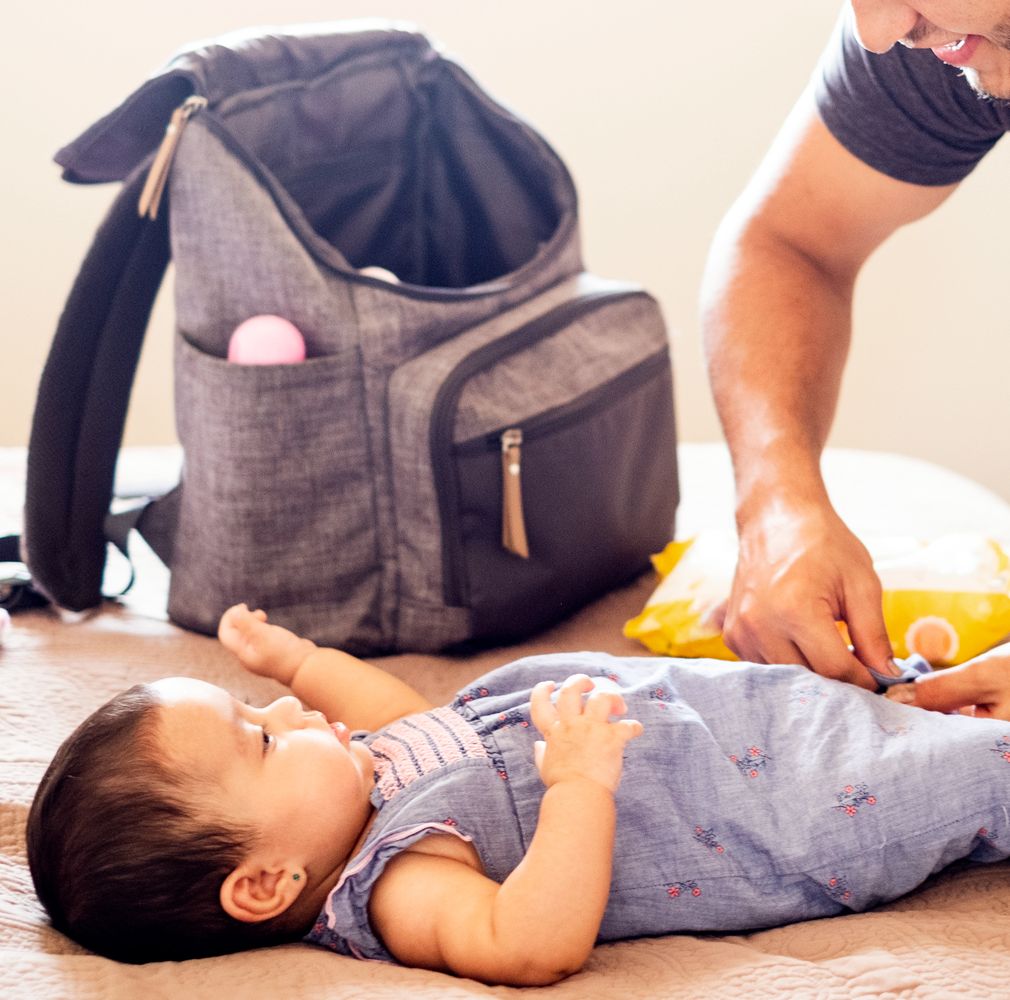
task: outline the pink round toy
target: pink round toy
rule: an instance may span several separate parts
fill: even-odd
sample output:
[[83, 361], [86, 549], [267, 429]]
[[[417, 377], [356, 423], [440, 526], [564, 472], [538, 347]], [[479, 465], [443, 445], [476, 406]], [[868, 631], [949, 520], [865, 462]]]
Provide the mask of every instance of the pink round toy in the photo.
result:
[[305, 360], [306, 352], [304, 339], [299, 330], [287, 320], [275, 315], [256, 315], [242, 322], [231, 335], [228, 351], [228, 361], [248, 365], [269, 365], [298, 363]]

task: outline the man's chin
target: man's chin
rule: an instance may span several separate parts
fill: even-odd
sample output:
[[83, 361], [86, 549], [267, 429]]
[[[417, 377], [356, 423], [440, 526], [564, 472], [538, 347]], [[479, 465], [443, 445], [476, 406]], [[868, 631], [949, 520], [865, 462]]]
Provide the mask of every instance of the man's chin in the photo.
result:
[[969, 67], [965, 67], [962, 72], [969, 85], [977, 95], [983, 98], [1002, 101], [1010, 101], [1010, 80], [1002, 80], [998, 82], [984, 79], [977, 71]]

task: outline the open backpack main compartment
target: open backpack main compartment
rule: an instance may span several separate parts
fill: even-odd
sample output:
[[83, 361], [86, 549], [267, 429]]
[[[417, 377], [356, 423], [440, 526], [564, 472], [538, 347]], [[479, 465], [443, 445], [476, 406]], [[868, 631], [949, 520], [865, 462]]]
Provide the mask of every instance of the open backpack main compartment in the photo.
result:
[[[655, 300], [639, 287], [590, 275], [582, 265], [574, 186], [564, 165], [536, 130], [494, 101], [420, 33], [399, 27], [326, 26], [223, 38], [183, 53], [56, 157], [70, 181], [124, 181], [71, 292], [40, 387], [30, 448], [23, 552], [37, 587], [60, 606], [81, 610], [100, 602], [113, 476], [133, 374], [152, 302], [169, 258], [175, 263], [175, 417], [185, 459], [178, 487], [134, 511], [131, 520], [171, 570], [168, 614], [184, 626], [211, 634], [223, 609], [240, 600], [268, 609], [273, 620], [317, 640], [361, 653], [439, 649], [472, 639], [508, 641], [538, 630], [641, 571], [672, 535], [677, 485], [671, 369], [666, 329]], [[242, 321], [263, 313], [289, 319], [304, 335], [308, 358], [299, 364], [243, 365], [227, 361], [229, 336]]]

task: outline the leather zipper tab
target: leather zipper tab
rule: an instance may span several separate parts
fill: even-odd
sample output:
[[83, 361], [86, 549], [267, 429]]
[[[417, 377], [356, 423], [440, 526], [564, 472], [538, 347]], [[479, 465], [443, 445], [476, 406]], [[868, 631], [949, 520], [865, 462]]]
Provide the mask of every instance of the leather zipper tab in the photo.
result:
[[529, 550], [524, 520], [521, 486], [521, 449], [523, 436], [520, 428], [508, 428], [501, 434], [503, 511], [502, 516], [502, 544], [505, 549], [524, 559], [529, 558]]
[[165, 132], [164, 136], [149, 170], [138, 204], [138, 213], [141, 218], [148, 217], [152, 220], [156, 219], [168, 176], [185, 124], [193, 114], [207, 105], [207, 98], [197, 95], [192, 95], [181, 105], [174, 110]]

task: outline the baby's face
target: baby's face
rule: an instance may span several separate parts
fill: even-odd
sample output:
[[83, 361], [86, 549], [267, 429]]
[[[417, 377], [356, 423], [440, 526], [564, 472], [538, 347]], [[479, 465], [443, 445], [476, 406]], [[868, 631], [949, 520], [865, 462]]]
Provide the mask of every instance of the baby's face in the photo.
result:
[[158, 711], [157, 739], [173, 771], [192, 776], [211, 790], [200, 804], [222, 821], [249, 826], [259, 832], [258, 846], [276, 854], [278, 862], [289, 860], [321, 878], [346, 859], [373, 810], [368, 799], [374, 784], [372, 757], [366, 746], [349, 739], [349, 731], [339, 723], [332, 725], [318, 712], [305, 712], [296, 698], [288, 695], [260, 709], [244, 704], [216, 686], [188, 678], [168, 678], [152, 685], [162, 706]]

